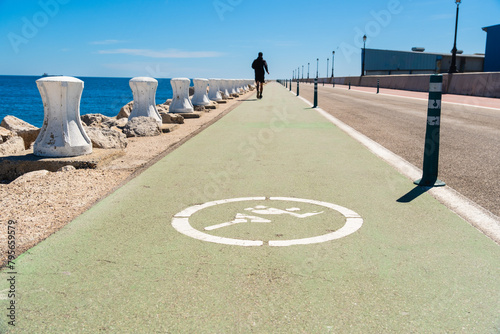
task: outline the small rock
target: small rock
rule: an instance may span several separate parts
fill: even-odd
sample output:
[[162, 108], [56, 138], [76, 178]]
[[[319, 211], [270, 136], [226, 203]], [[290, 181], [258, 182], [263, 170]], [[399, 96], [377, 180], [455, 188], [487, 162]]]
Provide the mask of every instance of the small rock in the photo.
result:
[[140, 117], [135, 117], [128, 122], [123, 131], [127, 137], [140, 137], [153, 136], [157, 136], [161, 134], [160, 125], [154, 118], [149, 117], [139, 116]]
[[91, 127], [86, 128], [86, 132], [92, 143], [92, 148], [111, 149], [122, 149], [126, 148], [128, 143], [125, 134], [114, 130], [103, 128]]
[[45, 176], [50, 173], [48, 170], [36, 170], [38, 171], [33, 171], [25, 174], [17, 178], [12, 182], [10, 183], [15, 184], [16, 184], [28, 182], [42, 177]]
[[165, 105], [169, 106], [171, 104], [172, 100], [173, 99], [168, 99], [165, 101], [166, 102], [162, 104]]
[[22, 137], [15, 136], [13, 137], [8, 139], [4, 142], [0, 144], [0, 156], [5, 156], [12, 155], [23, 152], [26, 149], [24, 141]]
[[28, 149], [30, 146], [36, 139], [40, 131], [40, 129], [16, 117], [12, 116], [6, 116], [1, 123], [0, 126], [12, 132], [16, 135], [20, 137], [24, 140], [25, 149]]
[[122, 107], [120, 111], [116, 117], [118, 119], [126, 118], [128, 119], [133, 108], [133, 100]]
[[81, 115], [81, 120], [86, 126], [93, 127], [101, 127], [103, 123], [109, 121], [111, 118], [101, 114], [84, 114], [86, 115]]
[[177, 124], [162, 124], [160, 128], [163, 133], [169, 133], [177, 129], [180, 126]]
[[205, 111], [205, 107], [203, 106], [194, 106], [194, 111], [196, 112], [200, 112]]
[[183, 116], [179, 114], [175, 114], [171, 113], [160, 112], [160, 116], [162, 117], [162, 123], [165, 124], [183, 124], [184, 122], [184, 118]]
[[73, 166], [71, 165], [67, 165], [65, 166], [64, 166], [58, 169], [57, 172], [66, 172], [75, 170], [77, 169]]

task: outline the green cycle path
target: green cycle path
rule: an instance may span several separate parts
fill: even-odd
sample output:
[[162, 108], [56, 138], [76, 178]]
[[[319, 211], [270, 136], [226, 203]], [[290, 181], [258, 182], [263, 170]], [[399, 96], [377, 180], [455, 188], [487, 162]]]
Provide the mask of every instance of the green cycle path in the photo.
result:
[[[0, 333], [23, 333], [498, 333], [500, 329], [500, 247], [425, 192], [408, 202], [399, 200], [415, 188], [412, 182], [373, 154], [279, 84], [270, 84], [265, 87], [263, 100], [257, 100], [253, 95], [224, 117], [149, 168], [56, 233], [17, 259], [13, 275], [6, 268], [1, 272]], [[10, 302], [6, 296], [10, 276], [15, 276], [15, 327], [8, 325], [7, 308]]]

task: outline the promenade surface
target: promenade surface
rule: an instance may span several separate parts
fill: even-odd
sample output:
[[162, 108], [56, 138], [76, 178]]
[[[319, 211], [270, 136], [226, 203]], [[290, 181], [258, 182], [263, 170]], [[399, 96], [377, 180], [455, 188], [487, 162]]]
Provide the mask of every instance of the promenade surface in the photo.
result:
[[62, 229], [16, 260], [16, 327], [7, 326], [8, 269], [2, 271], [0, 285], [0, 333], [239, 333], [498, 333], [500, 329], [500, 247], [425, 192], [409, 200], [407, 194], [415, 193], [413, 183], [373, 154], [279, 84], [266, 85], [262, 101], [253, 95], [230, 113], [135, 178]]

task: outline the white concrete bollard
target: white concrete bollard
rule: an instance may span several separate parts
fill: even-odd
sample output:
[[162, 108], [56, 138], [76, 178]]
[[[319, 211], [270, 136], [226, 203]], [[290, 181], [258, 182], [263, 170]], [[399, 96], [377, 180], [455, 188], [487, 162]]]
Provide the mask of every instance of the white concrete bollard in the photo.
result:
[[189, 97], [189, 92], [190, 80], [187, 78], [174, 78], [170, 80], [173, 91], [173, 96], [172, 101], [169, 107], [169, 113], [190, 113], [194, 112], [194, 108]]
[[239, 90], [242, 94], [245, 93], [244, 84], [243, 85], [243, 80], [239, 79], [241, 80], [238, 80], [238, 86]]
[[236, 81], [235, 79], [231, 79], [230, 82], [230, 94], [237, 94], [236, 87]]
[[230, 91], [229, 81], [230, 80], [226, 79], [221, 80], [221, 81], [223, 85], [221, 86], [223, 86], [221, 90], [224, 94], [226, 97], [226, 98], [230, 97]]
[[70, 157], [83, 155], [92, 153], [92, 144], [83, 127], [80, 118], [80, 100], [84, 86], [84, 82], [76, 78], [64, 76], [39, 78], [36, 83], [42, 98], [44, 107], [44, 121], [40, 132], [34, 144], [34, 155], [45, 157]]
[[222, 99], [222, 97], [220, 93], [220, 82], [223, 80], [215, 79], [209, 79], [209, 94], [208, 96], [210, 100], [215, 101], [221, 101]]
[[133, 93], [134, 101], [133, 108], [128, 119], [130, 120], [133, 118], [141, 116], [154, 118], [158, 123], [162, 124], [162, 119], [157, 110], [156, 105], [155, 97], [158, 84], [158, 81], [153, 78], [145, 77], [135, 77], [128, 82]]
[[211, 104], [210, 100], [208, 97], [207, 90], [209, 82], [209, 80], [205, 79], [195, 78], [194, 80], [193, 78], [194, 89], [194, 93], [193, 97], [191, 101], [194, 106], [205, 106]]

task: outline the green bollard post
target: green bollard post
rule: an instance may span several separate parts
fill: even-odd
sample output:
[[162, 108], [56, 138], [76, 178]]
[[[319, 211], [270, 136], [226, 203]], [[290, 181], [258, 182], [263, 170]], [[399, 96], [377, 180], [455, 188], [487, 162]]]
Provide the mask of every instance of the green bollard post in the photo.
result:
[[349, 80], [349, 91], [351, 88], [351, 82]]
[[313, 108], [319, 107], [318, 106], [318, 80], [316, 77], [314, 80], [314, 103]]
[[297, 79], [297, 96], [299, 96], [299, 79]]
[[438, 179], [439, 148], [440, 140], [441, 103], [442, 93], [442, 87], [443, 75], [431, 75], [430, 80], [428, 110], [423, 163], [423, 177], [413, 183], [422, 186], [430, 187], [445, 186], [444, 182]]
[[381, 80], [377, 79], [377, 94], [379, 94], [379, 85], [380, 87], [379, 82]]

